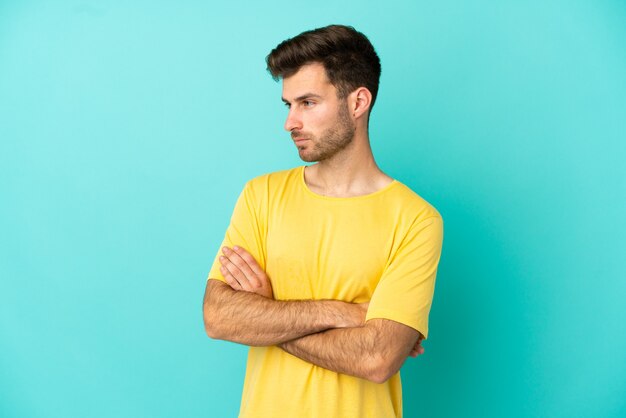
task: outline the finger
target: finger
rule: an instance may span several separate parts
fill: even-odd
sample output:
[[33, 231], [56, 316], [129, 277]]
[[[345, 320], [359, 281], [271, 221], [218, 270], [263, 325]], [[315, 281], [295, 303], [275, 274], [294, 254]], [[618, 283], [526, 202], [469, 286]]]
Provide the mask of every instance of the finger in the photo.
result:
[[415, 358], [424, 353], [424, 352], [423, 348], [419, 347], [421, 348], [413, 348], [409, 354], [409, 356]]
[[245, 275], [241, 271], [238, 267], [229, 261], [225, 261], [224, 266], [235, 279], [239, 284], [243, 290], [248, 291], [252, 290], [250, 283]]
[[244, 275], [246, 279], [250, 284], [252, 286], [261, 287], [261, 283], [256, 274], [251, 268], [245, 259], [240, 256], [236, 251], [234, 251], [227, 247], [224, 247], [222, 251], [225, 255], [233, 264], [237, 266]]
[[232, 289], [237, 290], [242, 290], [242, 289], [239, 283], [230, 273], [224, 266], [220, 266], [220, 270], [225, 279], [227, 283]]
[[238, 246], [234, 246], [233, 248], [236, 253], [244, 260], [254, 273], [255, 275], [260, 276], [265, 275], [265, 272], [251, 254], [243, 248]]
[[272, 293], [273, 295], [271, 281], [268, 275], [252, 255], [248, 251], [243, 248], [239, 246], [234, 246], [233, 249], [244, 261], [252, 271], [255, 275], [257, 282], [255, 283], [258, 288], [266, 289], [270, 296], [266, 295], [264, 296], [272, 297]]
[[220, 259], [224, 268], [226, 268], [229, 273], [239, 284], [242, 289], [248, 291], [252, 291], [252, 288], [247, 278], [241, 270], [234, 264], [228, 259], [224, 258], [225, 259]]
[[248, 280], [244, 273], [234, 264], [225, 256], [220, 256], [219, 259], [222, 266], [226, 268], [244, 290], [250, 290], [251, 288]]

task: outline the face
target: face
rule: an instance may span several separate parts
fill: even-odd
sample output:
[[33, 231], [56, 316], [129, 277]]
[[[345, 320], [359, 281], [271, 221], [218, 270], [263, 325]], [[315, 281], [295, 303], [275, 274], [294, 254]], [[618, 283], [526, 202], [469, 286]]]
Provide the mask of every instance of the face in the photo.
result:
[[338, 99], [336, 89], [328, 80], [323, 64], [314, 63], [303, 66], [297, 73], [283, 80], [283, 99], [289, 110], [285, 125], [285, 129], [290, 132], [302, 160], [308, 162], [327, 160], [346, 148], [353, 141], [355, 130], [355, 125], [349, 114], [347, 99]]

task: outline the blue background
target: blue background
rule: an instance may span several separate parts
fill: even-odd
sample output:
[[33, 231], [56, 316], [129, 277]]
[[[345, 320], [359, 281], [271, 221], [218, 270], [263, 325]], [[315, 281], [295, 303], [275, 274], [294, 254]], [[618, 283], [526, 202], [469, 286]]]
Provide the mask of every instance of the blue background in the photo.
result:
[[351, 24], [369, 36], [383, 60], [381, 89], [371, 122], [372, 145], [380, 167], [430, 201], [445, 218], [445, 239], [425, 356], [408, 360], [403, 370], [406, 417], [626, 417], [626, 273], [624, 265], [626, 226], [626, 4], [622, 1], [400, 1], [290, 2], [4, 1], [0, 7], [0, 417], [236, 417], [244, 373], [246, 347], [208, 339], [203, 330], [201, 306], [206, 276], [224, 234], [233, 205], [246, 180], [261, 174], [302, 164], [283, 126], [286, 111], [280, 100], [281, 86], [266, 73], [264, 57], [277, 43], [304, 30], [335, 23]]

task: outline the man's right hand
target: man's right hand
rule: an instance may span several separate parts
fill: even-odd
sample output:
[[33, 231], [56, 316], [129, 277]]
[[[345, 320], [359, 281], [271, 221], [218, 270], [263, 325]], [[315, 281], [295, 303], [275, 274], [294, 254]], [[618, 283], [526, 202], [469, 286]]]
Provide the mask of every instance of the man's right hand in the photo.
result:
[[409, 355], [414, 358], [424, 353], [425, 351], [424, 347], [421, 344], [422, 340], [424, 339], [421, 333], [415, 345], [411, 351]]

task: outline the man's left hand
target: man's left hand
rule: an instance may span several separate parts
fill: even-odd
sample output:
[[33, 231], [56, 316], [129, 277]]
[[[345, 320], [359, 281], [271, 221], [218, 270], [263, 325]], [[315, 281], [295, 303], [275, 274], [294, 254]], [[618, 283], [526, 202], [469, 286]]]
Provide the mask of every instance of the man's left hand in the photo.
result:
[[242, 290], [258, 294], [267, 298], [273, 299], [273, 292], [270, 279], [251, 254], [241, 247], [235, 246], [233, 248], [225, 247], [222, 250], [223, 255], [219, 259], [222, 266], [220, 269], [227, 283], [235, 290]]

